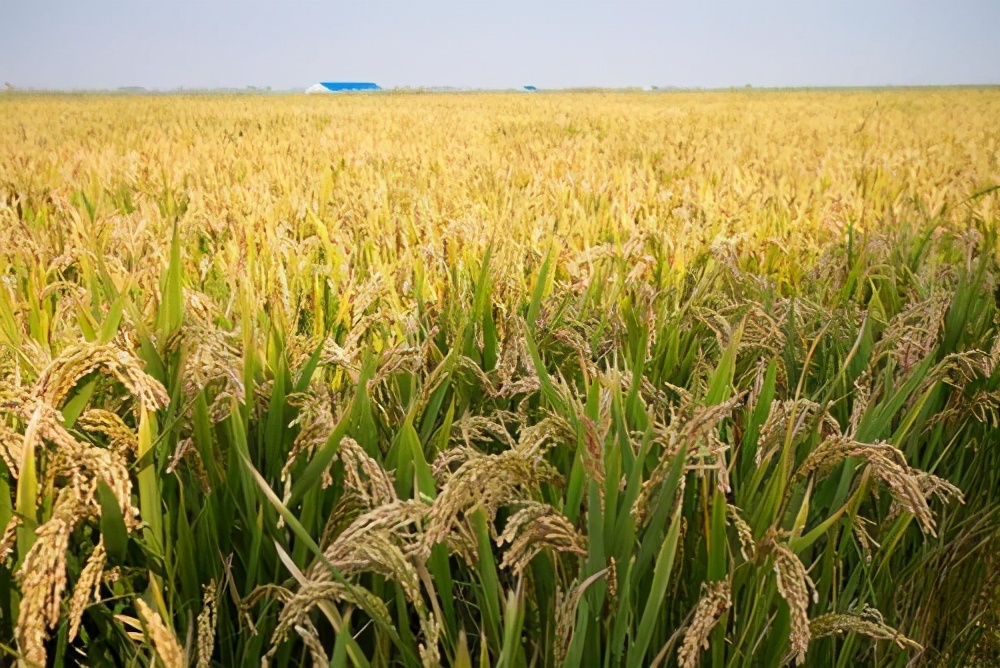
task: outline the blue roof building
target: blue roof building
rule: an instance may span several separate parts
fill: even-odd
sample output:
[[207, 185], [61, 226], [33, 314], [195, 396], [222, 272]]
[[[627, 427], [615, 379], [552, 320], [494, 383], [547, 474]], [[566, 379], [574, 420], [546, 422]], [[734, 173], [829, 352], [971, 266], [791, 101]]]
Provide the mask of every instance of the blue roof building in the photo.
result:
[[307, 89], [306, 93], [348, 92], [363, 91], [378, 91], [383, 90], [377, 84], [370, 82], [320, 82]]

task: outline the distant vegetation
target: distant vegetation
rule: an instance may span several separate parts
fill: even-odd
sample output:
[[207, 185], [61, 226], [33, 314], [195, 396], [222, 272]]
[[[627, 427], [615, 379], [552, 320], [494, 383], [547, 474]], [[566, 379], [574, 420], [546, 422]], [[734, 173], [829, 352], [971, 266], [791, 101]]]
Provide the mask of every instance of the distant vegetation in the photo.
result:
[[963, 666], [1000, 664], [1000, 339], [999, 335], [1000, 95], [997, 91], [770, 93], [726, 93], [192, 98], [12, 95], [0, 100], [0, 638], [1, 663], [29, 665], [293, 666]]

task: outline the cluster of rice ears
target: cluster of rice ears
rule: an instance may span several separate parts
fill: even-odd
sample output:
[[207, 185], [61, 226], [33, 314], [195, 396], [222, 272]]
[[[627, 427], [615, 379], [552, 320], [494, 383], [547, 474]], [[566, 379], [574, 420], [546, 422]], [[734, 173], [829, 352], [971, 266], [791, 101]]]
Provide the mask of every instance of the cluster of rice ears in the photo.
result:
[[38, 98], [11, 96], [0, 107], [0, 421], [0, 663], [191, 666], [726, 666], [987, 665], [1000, 659], [1000, 364], [998, 256], [996, 92], [962, 91], [945, 94], [706, 94], [699, 96], [393, 96], [331, 100]]

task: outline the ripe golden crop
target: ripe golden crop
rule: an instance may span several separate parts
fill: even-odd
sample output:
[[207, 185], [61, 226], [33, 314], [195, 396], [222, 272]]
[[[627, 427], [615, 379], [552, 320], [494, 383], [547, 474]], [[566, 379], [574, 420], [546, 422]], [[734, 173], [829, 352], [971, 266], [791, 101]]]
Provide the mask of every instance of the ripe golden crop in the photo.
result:
[[87, 659], [96, 664], [231, 665], [569, 665], [720, 665], [987, 664], [998, 659], [1000, 385], [1000, 236], [1000, 92], [994, 89], [860, 91], [173, 97], [7, 95], [0, 97], [0, 550], [0, 649], [29, 666]]

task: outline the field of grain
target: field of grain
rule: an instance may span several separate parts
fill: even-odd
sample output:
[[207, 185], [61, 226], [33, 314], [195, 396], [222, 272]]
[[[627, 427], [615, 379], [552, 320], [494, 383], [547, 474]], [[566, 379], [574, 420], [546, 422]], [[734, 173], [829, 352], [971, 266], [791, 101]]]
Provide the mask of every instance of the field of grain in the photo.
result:
[[1000, 90], [402, 95], [326, 97], [0, 95], [0, 664], [120, 666], [602, 666], [973, 666], [1000, 662], [1000, 157]]

